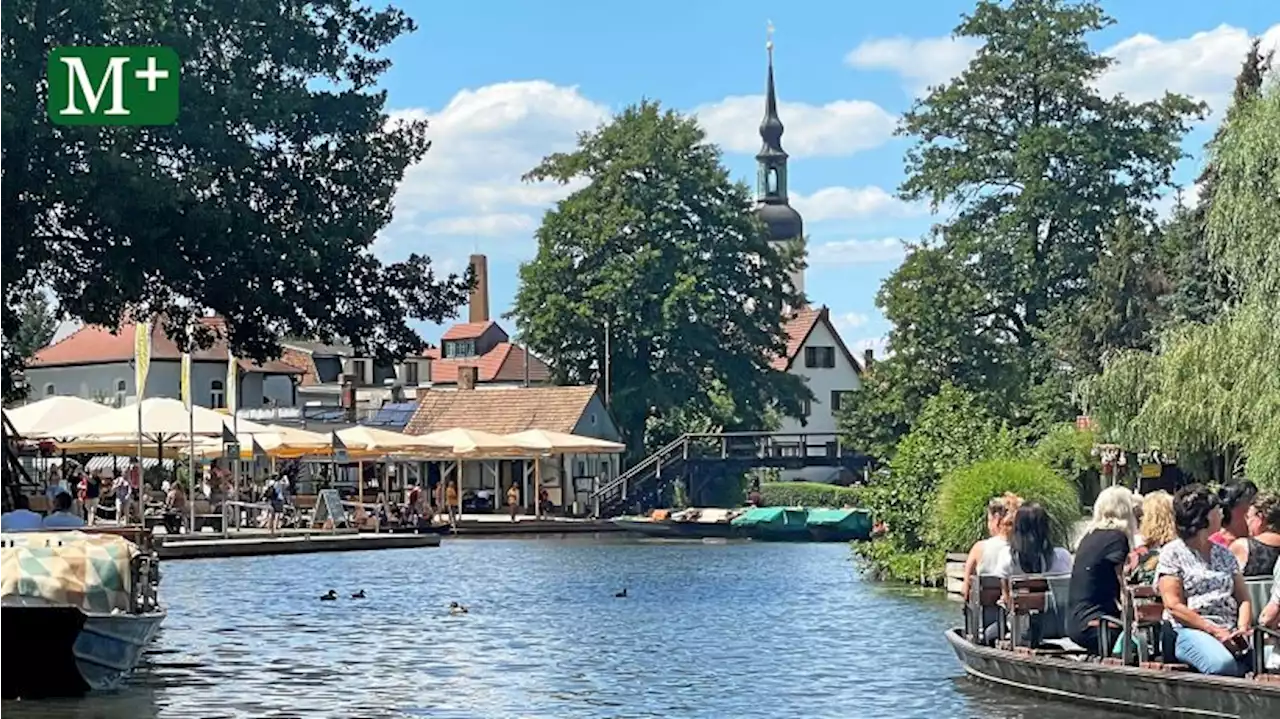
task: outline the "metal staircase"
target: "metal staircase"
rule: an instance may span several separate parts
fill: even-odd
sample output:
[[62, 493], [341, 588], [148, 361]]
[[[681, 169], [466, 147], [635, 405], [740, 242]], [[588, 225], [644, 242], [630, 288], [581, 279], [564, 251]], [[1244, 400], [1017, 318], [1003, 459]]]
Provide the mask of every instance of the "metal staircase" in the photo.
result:
[[764, 467], [791, 469], [814, 466], [843, 467], [857, 472], [867, 463], [866, 457], [843, 448], [837, 433], [722, 432], [686, 434], [658, 450], [598, 489], [591, 497], [594, 515], [598, 517], [608, 517], [628, 513], [641, 513], [663, 505], [674, 483], [688, 479], [701, 468], [717, 465], [722, 475]]
[[22, 486], [37, 487], [37, 482], [30, 477], [20, 459], [18, 455], [18, 443], [21, 439], [7, 414], [3, 414], [3, 433], [4, 455], [2, 474], [3, 478], [3, 511], [8, 511], [14, 507], [13, 498], [16, 493], [22, 491]]

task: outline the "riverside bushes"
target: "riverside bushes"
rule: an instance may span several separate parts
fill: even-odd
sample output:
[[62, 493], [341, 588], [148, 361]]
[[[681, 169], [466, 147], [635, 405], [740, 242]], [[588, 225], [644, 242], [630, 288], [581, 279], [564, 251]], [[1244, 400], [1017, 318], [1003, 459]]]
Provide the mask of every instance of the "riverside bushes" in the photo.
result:
[[986, 506], [990, 499], [1008, 492], [1018, 495], [1025, 501], [1038, 503], [1044, 507], [1050, 518], [1055, 544], [1059, 546], [1067, 546], [1071, 524], [1081, 515], [1076, 487], [1045, 464], [1034, 460], [991, 460], [972, 464], [949, 473], [941, 483], [931, 519], [929, 542], [943, 551], [965, 552], [975, 542], [986, 537]]
[[844, 487], [819, 483], [787, 481], [789, 482], [763, 482], [760, 487], [761, 498], [765, 506], [790, 506], [840, 508], [846, 506], [861, 506], [862, 495], [858, 488]]

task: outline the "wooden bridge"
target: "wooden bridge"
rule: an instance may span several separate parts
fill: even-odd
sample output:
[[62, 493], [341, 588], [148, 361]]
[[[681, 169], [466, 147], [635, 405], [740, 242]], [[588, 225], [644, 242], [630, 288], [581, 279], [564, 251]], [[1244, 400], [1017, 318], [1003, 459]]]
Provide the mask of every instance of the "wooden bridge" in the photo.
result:
[[663, 505], [663, 499], [676, 482], [684, 481], [688, 495], [696, 504], [698, 496], [718, 483], [735, 480], [750, 469], [771, 468], [790, 470], [818, 466], [842, 468], [859, 473], [868, 462], [866, 457], [843, 446], [837, 433], [724, 432], [686, 434], [662, 448], [601, 487], [592, 496], [593, 510], [597, 517], [615, 516], [629, 512], [643, 512]]

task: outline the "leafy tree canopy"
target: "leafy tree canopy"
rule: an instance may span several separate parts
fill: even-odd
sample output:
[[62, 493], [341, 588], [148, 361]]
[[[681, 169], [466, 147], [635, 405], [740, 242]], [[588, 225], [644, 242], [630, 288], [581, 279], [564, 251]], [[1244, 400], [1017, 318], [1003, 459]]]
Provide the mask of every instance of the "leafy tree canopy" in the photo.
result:
[[[948, 209], [948, 220], [935, 228], [932, 239], [885, 282], [877, 302], [894, 325], [888, 340], [895, 355], [883, 362], [904, 365], [893, 374], [916, 377], [909, 386], [925, 387], [945, 379], [980, 393], [997, 416], [1046, 428], [1070, 414], [1068, 383], [1057, 377], [1061, 362], [1052, 356], [1046, 336], [1053, 313], [1087, 295], [1093, 266], [1121, 218], [1155, 219], [1148, 205], [1168, 183], [1189, 119], [1201, 115], [1203, 107], [1175, 94], [1142, 104], [1099, 95], [1095, 80], [1113, 61], [1089, 48], [1088, 35], [1112, 24], [1097, 3], [1059, 0], [982, 1], [955, 29], [956, 36], [980, 39], [983, 45], [962, 75], [931, 90], [905, 115], [899, 132], [918, 140], [906, 157], [908, 177], [900, 189], [902, 198]], [[854, 445], [871, 445], [875, 439], [849, 436]], [[909, 415], [915, 398], [894, 411]], [[876, 422], [849, 420], [847, 427], [870, 426]], [[1109, 336], [1110, 329], [1099, 328], [1094, 335]]]
[[42, 292], [33, 292], [22, 299], [18, 306], [17, 325], [12, 349], [24, 358], [28, 358], [49, 344], [53, 338], [58, 326], [58, 319], [47, 297]]
[[795, 416], [808, 392], [800, 379], [772, 368], [770, 359], [785, 353], [784, 308], [800, 302], [787, 277], [800, 258], [789, 250], [772, 247], [755, 215], [747, 188], [733, 182], [695, 120], [644, 101], [623, 111], [609, 123], [582, 135], [575, 151], [548, 156], [526, 179], [588, 182], [547, 213], [537, 233], [537, 257], [520, 268], [521, 283], [512, 313], [526, 342], [553, 366], [561, 382], [601, 383], [609, 347], [611, 409], [634, 452], [668, 437], [647, 436], [646, 427], [663, 428], [666, 436], [683, 427], [758, 427], [774, 409]]
[[[428, 150], [425, 122], [389, 122], [384, 93], [374, 88], [390, 61], [378, 54], [386, 45], [414, 28], [410, 18], [395, 8], [373, 9], [353, 0], [241, 0], [88, 0], [71, 4], [15, 0], [3, 12], [3, 241], [5, 341], [14, 342], [20, 301], [38, 288], [50, 288], [63, 313], [90, 323], [116, 327], [125, 316], [161, 317], [176, 337], [195, 315], [210, 309], [228, 319], [230, 345], [240, 354], [262, 360], [276, 353], [282, 335], [346, 339], [374, 356], [391, 357], [419, 349], [422, 341], [406, 322], [411, 318], [440, 321], [465, 299], [466, 282], [454, 276], [439, 280], [423, 256], [385, 265], [370, 250], [376, 234], [392, 217], [392, 196], [406, 168]], [[45, 63], [49, 48], [63, 45], [162, 45], [172, 47], [182, 60], [180, 119], [173, 126], [130, 128], [68, 127], [51, 124], [45, 115]]]

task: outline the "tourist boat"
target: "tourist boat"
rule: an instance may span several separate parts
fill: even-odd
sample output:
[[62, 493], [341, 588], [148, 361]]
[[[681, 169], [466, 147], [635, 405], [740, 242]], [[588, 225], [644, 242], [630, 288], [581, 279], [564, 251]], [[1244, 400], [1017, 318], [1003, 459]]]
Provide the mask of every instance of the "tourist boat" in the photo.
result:
[[830, 541], [844, 542], [856, 540], [865, 540], [870, 538], [872, 528], [871, 513], [863, 509], [810, 509], [807, 514], [806, 523], [812, 539], [819, 542]]
[[2, 642], [3, 668], [0, 672], [4, 698], [31, 698], [81, 695], [87, 692], [116, 689], [138, 663], [167, 615], [157, 602], [158, 564], [145, 529], [127, 528], [97, 528], [91, 533], [76, 531], [23, 532], [3, 535], [3, 589], [0, 604], [5, 629]]
[[969, 676], [981, 681], [1039, 695], [1057, 701], [1071, 701], [1136, 715], [1179, 719], [1188, 718], [1257, 719], [1280, 716], [1280, 684], [1249, 678], [1218, 677], [1189, 672], [1110, 664], [1056, 656], [1047, 656], [979, 645], [968, 640], [960, 628], [947, 631], [946, 637]]
[[[1255, 661], [1252, 676], [1241, 678], [1197, 674], [1183, 664], [1158, 662], [1158, 652], [1150, 656], [1132, 656], [1134, 644], [1126, 638], [1133, 631], [1150, 631], [1163, 635], [1160, 599], [1149, 586], [1127, 587], [1122, 600], [1122, 618], [1104, 621], [1109, 630], [1124, 635], [1122, 656], [1100, 659], [1066, 640], [1043, 640], [1034, 648], [1015, 645], [1010, 639], [991, 646], [974, 641], [989, 620], [985, 615], [993, 610], [1000, 614], [1010, 637], [1021, 637], [1034, 620], [1041, 636], [1061, 636], [1061, 613], [1050, 608], [1069, 606], [1069, 586], [1064, 577], [1037, 577], [1014, 578], [1006, 590], [997, 577], [978, 577], [971, 584], [973, 594], [965, 607], [966, 627], [948, 630], [945, 636], [968, 676], [980, 681], [1038, 695], [1050, 700], [1074, 702], [1133, 715], [1180, 719], [1242, 719], [1280, 717], [1280, 675], [1267, 673], [1261, 661]], [[1255, 628], [1254, 646], [1263, 646], [1275, 632]], [[1008, 602], [1009, 610], [1002, 608], [1001, 596]], [[979, 625], [968, 618], [985, 617]]]

